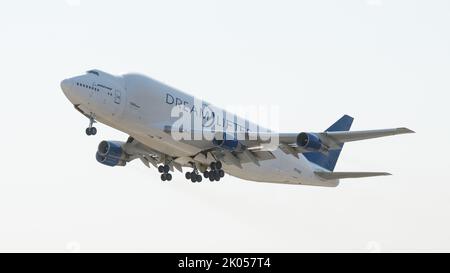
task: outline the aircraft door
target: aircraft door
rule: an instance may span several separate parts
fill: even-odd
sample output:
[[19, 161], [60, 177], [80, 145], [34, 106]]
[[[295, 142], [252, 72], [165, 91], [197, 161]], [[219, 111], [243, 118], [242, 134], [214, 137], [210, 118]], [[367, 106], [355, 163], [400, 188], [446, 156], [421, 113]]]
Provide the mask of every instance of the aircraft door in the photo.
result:
[[121, 115], [123, 111], [124, 107], [124, 102], [122, 97], [122, 93], [124, 93], [119, 89], [115, 89], [111, 92], [113, 92], [113, 97], [112, 95], [113, 101], [112, 99], [113, 111], [113, 116], [117, 117]]
[[93, 104], [97, 106], [97, 107], [103, 104], [104, 103], [103, 100], [102, 96], [101, 91], [95, 82], [92, 83], [92, 88], [89, 90], [90, 98]]
[[114, 103], [120, 105], [121, 103], [121, 94], [120, 90], [117, 90], [116, 88], [114, 95]]
[[91, 100], [95, 100], [95, 91], [94, 89], [96, 88], [96, 84], [97, 83], [93, 82], [91, 87], [89, 87], [89, 98], [90, 96]]

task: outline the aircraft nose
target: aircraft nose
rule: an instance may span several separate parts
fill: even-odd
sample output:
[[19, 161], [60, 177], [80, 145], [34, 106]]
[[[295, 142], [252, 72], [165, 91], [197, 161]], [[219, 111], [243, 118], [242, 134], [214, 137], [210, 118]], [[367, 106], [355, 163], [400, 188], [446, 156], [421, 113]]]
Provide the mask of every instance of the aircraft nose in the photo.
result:
[[67, 79], [65, 79], [61, 82], [60, 86], [61, 84], [61, 89], [66, 93], [67, 91], [68, 93], [70, 89], [72, 85], [72, 84], [71, 80]]
[[62, 81], [61, 84], [61, 89], [65, 92], [63, 93], [69, 92], [71, 87], [72, 87], [72, 81], [68, 79], [66, 79]]

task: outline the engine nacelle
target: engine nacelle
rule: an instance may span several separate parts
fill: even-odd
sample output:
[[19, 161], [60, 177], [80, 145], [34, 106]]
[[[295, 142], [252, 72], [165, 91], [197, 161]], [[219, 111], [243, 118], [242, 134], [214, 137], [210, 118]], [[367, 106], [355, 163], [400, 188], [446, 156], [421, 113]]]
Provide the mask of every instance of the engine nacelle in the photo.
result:
[[244, 146], [237, 140], [234, 137], [224, 133], [223, 138], [224, 139], [220, 139], [214, 138], [213, 141], [212, 141], [215, 146], [222, 148], [229, 151], [240, 151], [244, 150]]
[[109, 166], [113, 167], [114, 166], [125, 166], [126, 164], [126, 155], [123, 150], [122, 147], [123, 143], [121, 142], [109, 141], [103, 141], [98, 145], [98, 150], [96, 154], [96, 160], [100, 163]]
[[328, 147], [322, 143], [319, 137], [315, 134], [302, 132], [297, 137], [297, 141], [296, 141], [298, 146], [304, 148], [305, 150], [317, 152], [324, 152], [328, 151]]

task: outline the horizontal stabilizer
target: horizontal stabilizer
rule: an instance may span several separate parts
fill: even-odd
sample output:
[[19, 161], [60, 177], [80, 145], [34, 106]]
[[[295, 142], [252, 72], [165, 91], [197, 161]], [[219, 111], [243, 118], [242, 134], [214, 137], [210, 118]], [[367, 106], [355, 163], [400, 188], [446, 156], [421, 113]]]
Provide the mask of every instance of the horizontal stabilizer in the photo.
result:
[[348, 178], [360, 178], [367, 177], [382, 176], [391, 175], [390, 173], [382, 172], [324, 172], [318, 171], [314, 173], [321, 178], [328, 180], [332, 180]]

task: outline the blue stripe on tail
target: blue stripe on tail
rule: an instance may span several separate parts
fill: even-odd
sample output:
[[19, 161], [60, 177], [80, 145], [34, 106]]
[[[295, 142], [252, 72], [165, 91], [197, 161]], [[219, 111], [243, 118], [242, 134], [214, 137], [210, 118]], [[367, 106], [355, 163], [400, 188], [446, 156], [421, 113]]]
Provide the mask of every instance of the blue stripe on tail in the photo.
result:
[[[307, 160], [332, 172], [334, 169], [344, 144], [342, 142], [340, 145], [341, 149], [330, 150], [327, 155], [325, 155], [319, 152], [311, 152], [303, 153]], [[337, 121], [330, 127], [326, 130], [327, 132], [338, 131], [349, 131], [353, 121], [353, 118], [347, 115], [345, 115]]]

